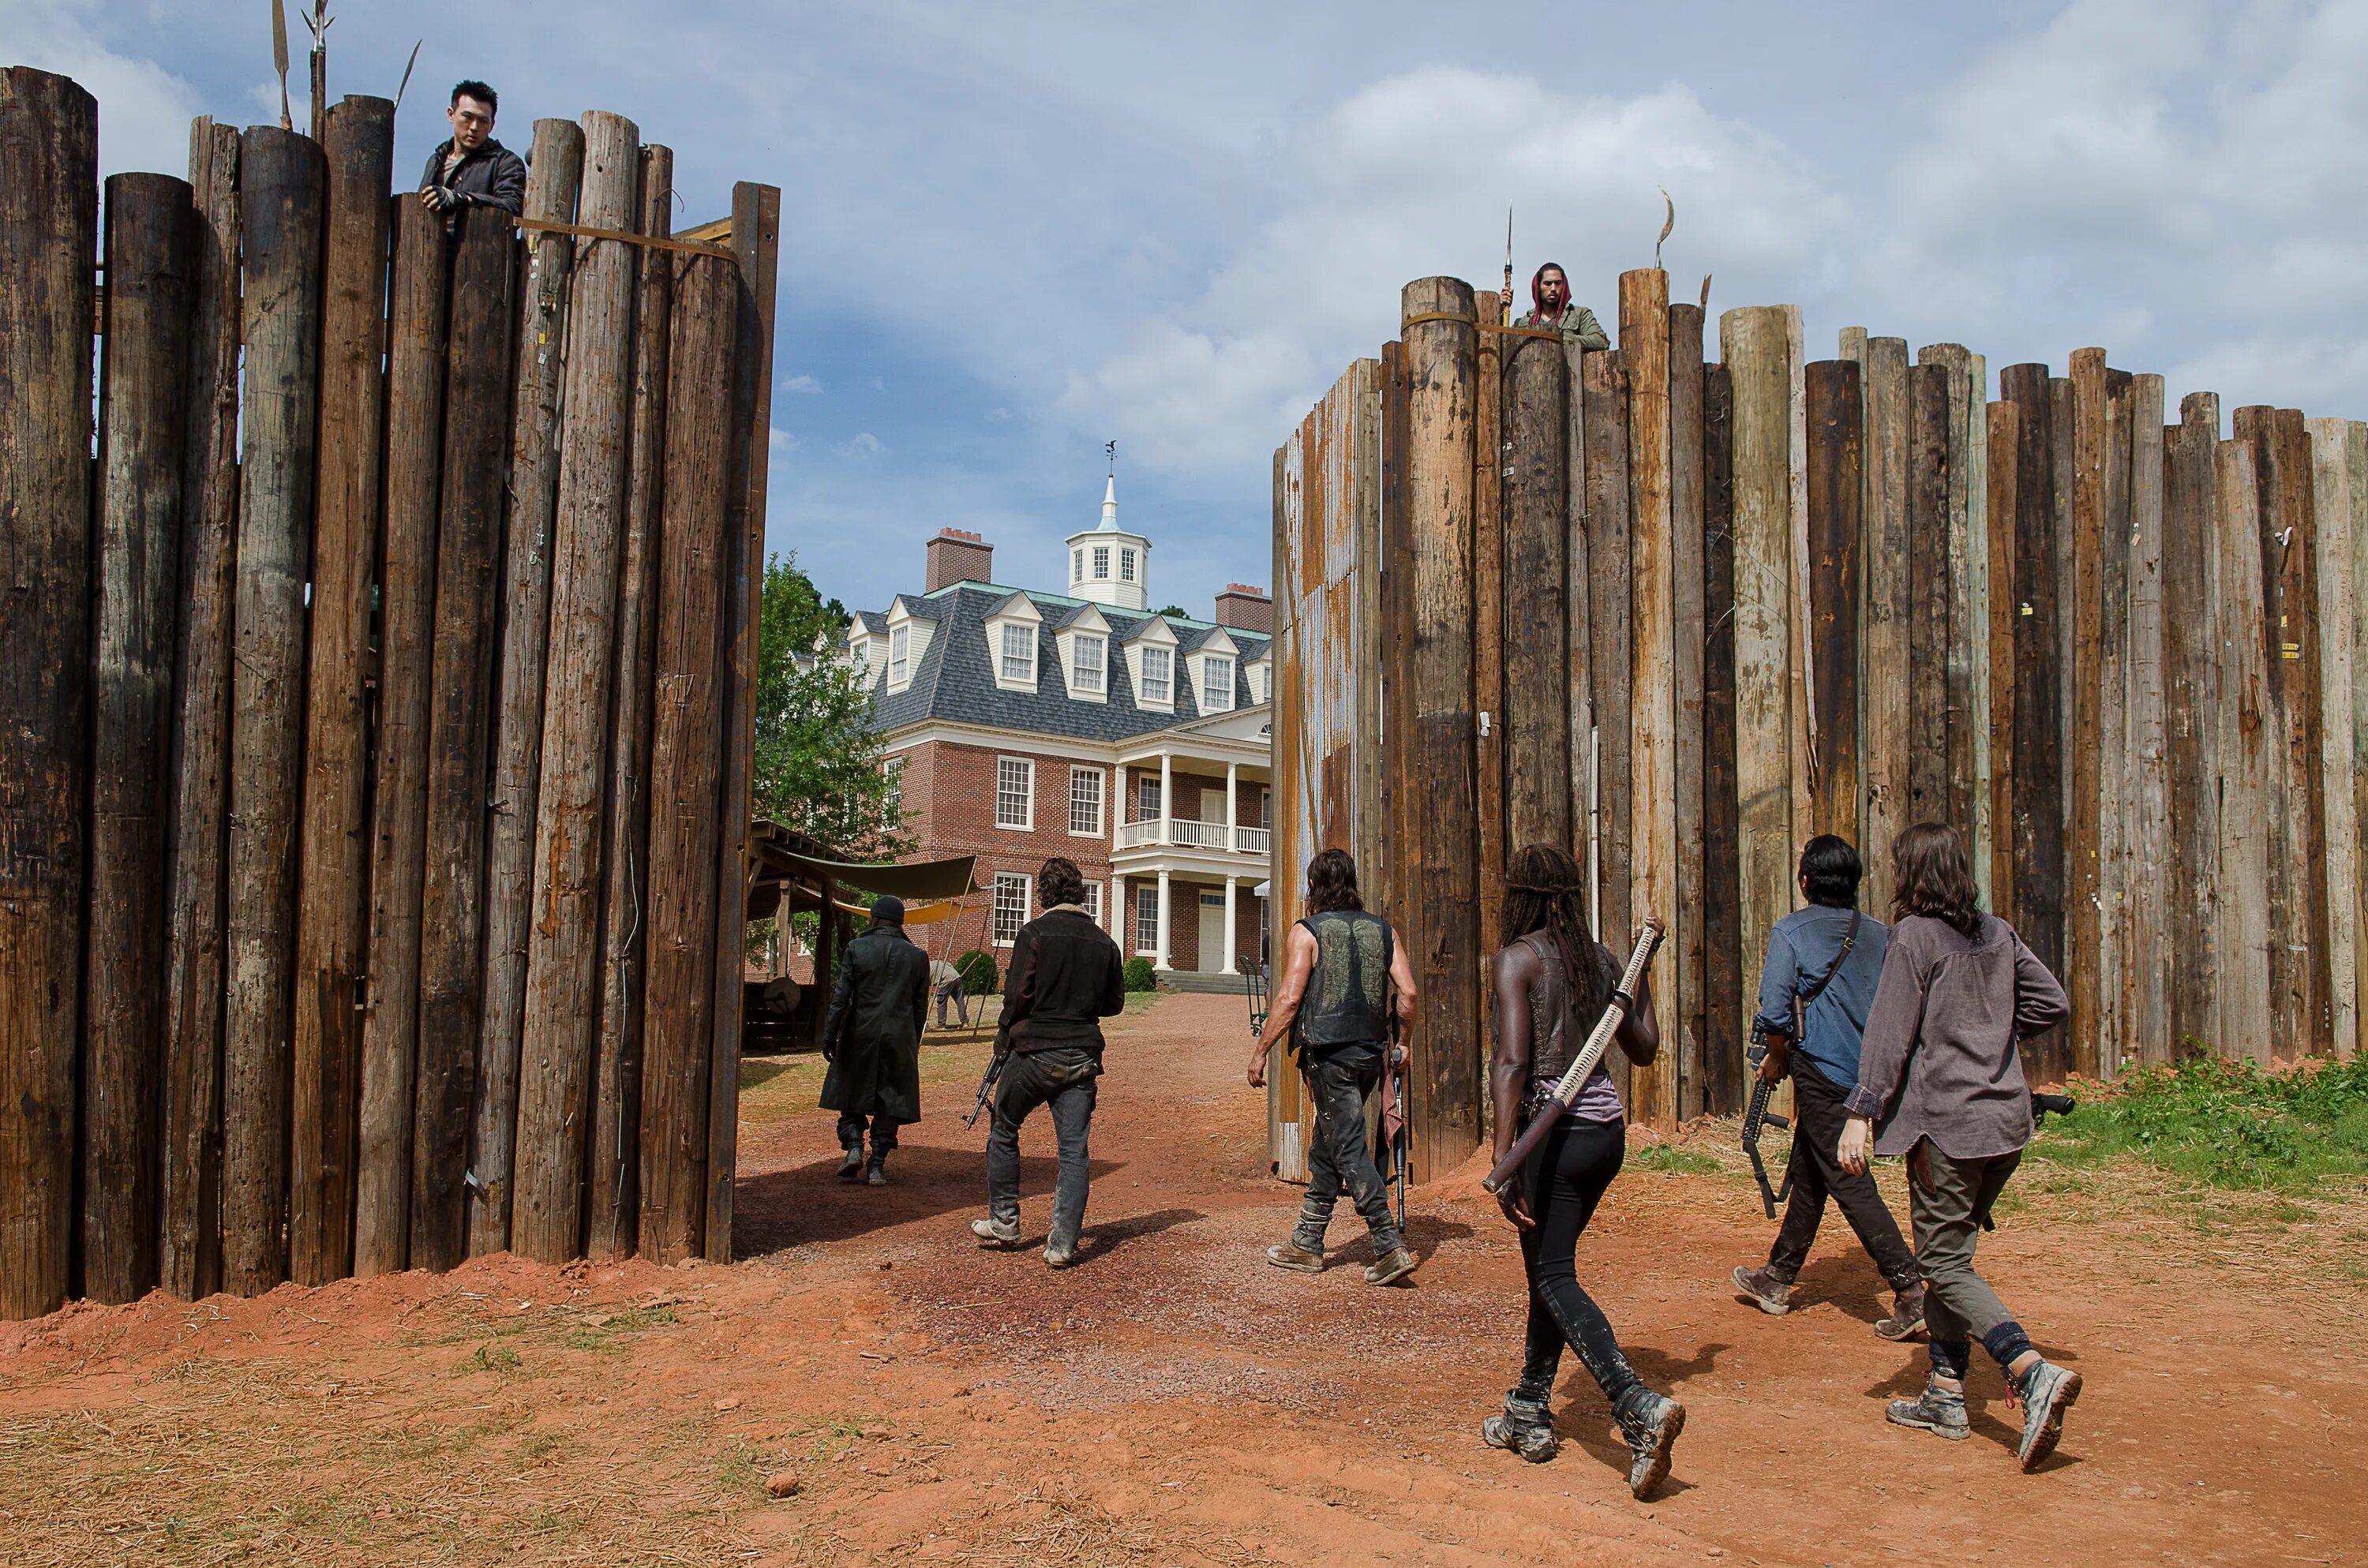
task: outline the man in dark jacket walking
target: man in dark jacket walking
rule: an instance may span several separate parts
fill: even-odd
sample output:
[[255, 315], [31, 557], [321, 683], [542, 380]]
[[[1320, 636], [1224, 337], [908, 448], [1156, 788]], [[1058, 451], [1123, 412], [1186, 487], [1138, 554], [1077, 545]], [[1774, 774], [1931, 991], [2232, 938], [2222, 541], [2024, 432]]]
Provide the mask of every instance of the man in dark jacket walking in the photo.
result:
[[1123, 1010], [1122, 960], [1117, 947], [1085, 911], [1083, 877], [1074, 862], [1056, 856], [1040, 869], [1037, 890], [1042, 915], [1020, 928], [1012, 947], [996, 1046], [1001, 1067], [987, 1147], [988, 1218], [973, 1221], [972, 1229], [984, 1245], [1009, 1247], [1020, 1239], [1019, 1128], [1035, 1108], [1049, 1105], [1057, 1142], [1059, 1167], [1044, 1261], [1055, 1269], [1073, 1266], [1089, 1185], [1088, 1135], [1104, 1043], [1099, 1019]]
[[456, 233], [461, 211], [472, 205], [497, 209], [514, 217], [521, 213], [527, 172], [524, 161], [491, 136], [497, 108], [497, 94], [484, 82], [465, 81], [454, 86], [447, 117], [454, 134], [430, 153], [420, 183], [421, 205], [445, 212], [448, 235]]
[[[821, 1039], [828, 1067], [820, 1099], [821, 1108], [840, 1112], [837, 1130], [845, 1153], [838, 1176], [885, 1186], [884, 1161], [897, 1142], [897, 1127], [919, 1119], [917, 1050], [927, 1009], [928, 960], [925, 951], [905, 937], [902, 901], [882, 896], [871, 908], [870, 926], [844, 951]], [[863, 1153], [867, 1123], [871, 1143], [868, 1164]]]

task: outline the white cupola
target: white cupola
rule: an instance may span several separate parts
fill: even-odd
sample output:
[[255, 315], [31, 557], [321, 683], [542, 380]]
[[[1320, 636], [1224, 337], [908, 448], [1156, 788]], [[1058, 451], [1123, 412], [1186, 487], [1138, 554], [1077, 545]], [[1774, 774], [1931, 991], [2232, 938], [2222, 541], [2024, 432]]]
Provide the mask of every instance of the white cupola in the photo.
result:
[[1070, 557], [1069, 597], [1137, 611], [1147, 609], [1147, 570], [1150, 543], [1144, 536], [1120, 528], [1113, 473], [1108, 481], [1099, 520], [1095, 528], [1071, 535], [1067, 540]]

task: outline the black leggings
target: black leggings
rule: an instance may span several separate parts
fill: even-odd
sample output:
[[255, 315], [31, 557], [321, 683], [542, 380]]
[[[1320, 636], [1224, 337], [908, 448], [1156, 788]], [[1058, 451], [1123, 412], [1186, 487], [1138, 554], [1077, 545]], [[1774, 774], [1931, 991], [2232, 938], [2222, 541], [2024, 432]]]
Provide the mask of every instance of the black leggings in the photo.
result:
[[1620, 1170], [1624, 1155], [1624, 1124], [1585, 1121], [1565, 1117], [1534, 1151], [1521, 1176], [1535, 1225], [1520, 1234], [1530, 1291], [1524, 1363], [1516, 1397], [1543, 1403], [1550, 1399], [1565, 1343], [1575, 1351], [1614, 1405], [1642, 1384], [1619, 1346], [1609, 1319], [1576, 1281], [1575, 1248], [1600, 1199]]

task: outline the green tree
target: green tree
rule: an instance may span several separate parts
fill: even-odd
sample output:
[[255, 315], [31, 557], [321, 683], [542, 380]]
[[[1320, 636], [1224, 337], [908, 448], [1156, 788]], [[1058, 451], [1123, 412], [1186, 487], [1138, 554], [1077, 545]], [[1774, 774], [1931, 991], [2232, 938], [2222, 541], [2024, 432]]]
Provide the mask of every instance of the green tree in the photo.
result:
[[912, 847], [903, 835], [898, 780], [884, 766], [867, 686], [842, 656], [850, 617], [837, 599], [825, 599], [792, 555], [768, 559], [762, 594], [753, 801], [757, 812], [860, 858], [890, 858]]

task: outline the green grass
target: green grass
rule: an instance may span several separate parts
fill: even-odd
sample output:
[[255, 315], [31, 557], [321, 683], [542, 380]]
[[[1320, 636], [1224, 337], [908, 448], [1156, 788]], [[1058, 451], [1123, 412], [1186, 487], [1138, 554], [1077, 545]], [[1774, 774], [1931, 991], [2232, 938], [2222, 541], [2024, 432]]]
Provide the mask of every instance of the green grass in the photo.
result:
[[1702, 1175], [1721, 1173], [1725, 1168], [1719, 1160], [1704, 1153], [1680, 1148], [1671, 1143], [1653, 1143], [1635, 1150], [1628, 1155], [1627, 1164], [1632, 1167], [1674, 1175]]
[[516, 1351], [500, 1345], [489, 1343], [481, 1346], [470, 1356], [462, 1360], [456, 1370], [460, 1374], [489, 1371], [506, 1375], [517, 1372], [522, 1367], [522, 1359]]
[[2080, 1108], [2067, 1118], [2048, 1118], [2031, 1157], [2063, 1167], [2095, 1167], [2127, 1155], [2211, 1189], [2308, 1196], [2368, 1176], [2368, 1053], [2344, 1062], [2308, 1062], [2290, 1072], [2266, 1073], [2251, 1062], [2205, 1059], [2141, 1069], [2111, 1085], [2086, 1082], [2071, 1086]]

